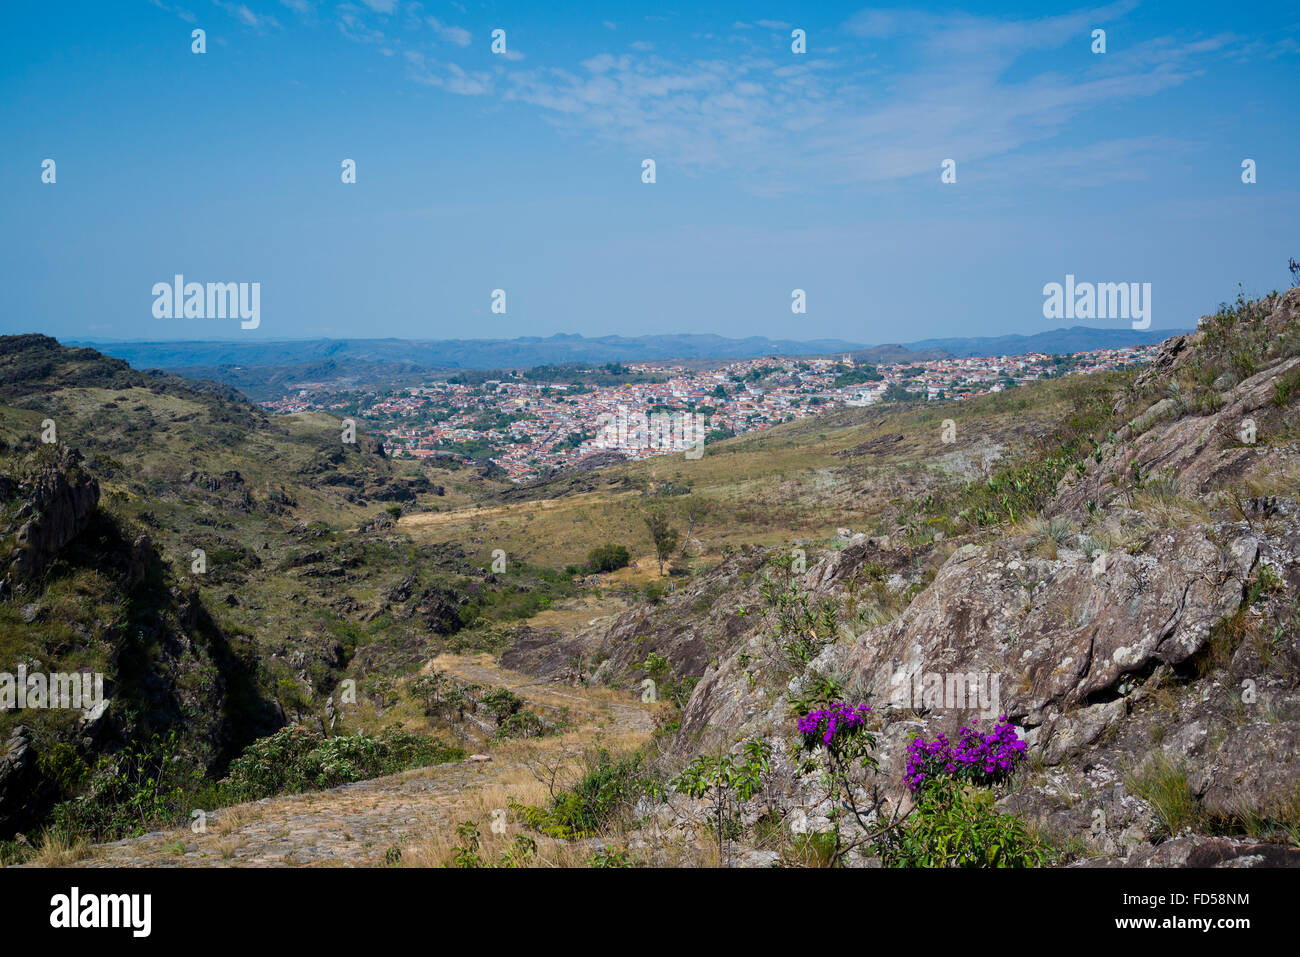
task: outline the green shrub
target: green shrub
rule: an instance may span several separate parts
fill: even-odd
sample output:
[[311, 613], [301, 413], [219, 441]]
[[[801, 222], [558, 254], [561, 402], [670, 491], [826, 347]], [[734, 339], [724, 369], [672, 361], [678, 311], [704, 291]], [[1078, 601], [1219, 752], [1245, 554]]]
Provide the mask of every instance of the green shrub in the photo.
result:
[[511, 809], [528, 826], [549, 836], [567, 840], [574, 840], [595, 834], [621, 816], [628, 814], [639, 798], [654, 789], [645, 776], [643, 757], [639, 754], [616, 760], [603, 748], [590, 757], [587, 771], [572, 788], [555, 794], [548, 808], [512, 804]]
[[398, 729], [387, 729], [376, 738], [364, 733], [348, 736], [327, 737], [320, 732], [301, 726], [290, 726], [256, 742], [231, 763], [228, 776], [224, 782], [225, 790], [237, 800], [246, 801], [279, 794], [327, 788], [396, 772], [414, 767], [459, 760], [465, 753], [459, 749], [448, 747], [436, 740]]
[[38, 763], [41, 778], [55, 786], [60, 794], [66, 795], [71, 793], [85, 781], [90, 769], [73, 746], [65, 742], [57, 742], [50, 749], [39, 756]]
[[[202, 776], [201, 769], [183, 762], [177, 732], [171, 731], [167, 735], [153, 734], [145, 744], [133, 742], [117, 752], [101, 755], [88, 776], [85, 794], [54, 806], [50, 816], [50, 829], [66, 836], [84, 835], [93, 840], [108, 840], [145, 833], [152, 827], [174, 821], [186, 813], [186, 794]], [[56, 771], [66, 786], [81, 773], [67, 753], [55, 747], [47, 758], [46, 767]]]
[[519, 712], [525, 703], [523, 698], [505, 688], [493, 688], [484, 694], [479, 700], [479, 704], [492, 714], [499, 725], [509, 717]]
[[1019, 817], [998, 812], [994, 806], [994, 794], [986, 789], [963, 785], [952, 779], [940, 779], [923, 790], [915, 813], [897, 837], [881, 841], [876, 849], [887, 867], [1020, 867], [1041, 866], [1047, 861], [1048, 848], [1031, 835]]
[[627, 566], [632, 558], [627, 548], [621, 545], [606, 544], [592, 549], [588, 554], [587, 563], [590, 572], [596, 573], [611, 572]]
[[1276, 406], [1283, 407], [1289, 404], [1294, 396], [1300, 393], [1300, 367], [1296, 367], [1287, 374], [1279, 378], [1274, 385], [1273, 399]]
[[555, 730], [552, 726], [548, 724], [532, 711], [522, 710], [511, 714], [501, 721], [496, 733], [498, 737], [512, 737], [527, 738], [542, 737]]
[[602, 846], [589, 856], [586, 863], [593, 868], [630, 868], [638, 866], [631, 858], [627, 851], [612, 851]]

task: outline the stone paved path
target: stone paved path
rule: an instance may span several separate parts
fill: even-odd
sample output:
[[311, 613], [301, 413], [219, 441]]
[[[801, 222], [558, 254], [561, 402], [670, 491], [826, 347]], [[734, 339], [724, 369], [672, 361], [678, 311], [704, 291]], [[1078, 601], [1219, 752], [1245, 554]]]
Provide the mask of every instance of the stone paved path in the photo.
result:
[[554, 685], [501, 669], [487, 657], [443, 656], [432, 665], [473, 682], [509, 688], [536, 706], [550, 710], [568, 706], [573, 729], [561, 736], [506, 744], [489, 752], [494, 759], [433, 766], [322, 791], [270, 798], [209, 813], [205, 834], [195, 834], [186, 826], [92, 847], [92, 855], [74, 865], [80, 867], [215, 866], [373, 866], [385, 864], [386, 855], [408, 840], [424, 840], [438, 832], [452, 834], [457, 823], [483, 809], [474, 805], [475, 794], [527, 774], [527, 763], [541, 758], [578, 755], [596, 731], [630, 745], [649, 738], [654, 726], [652, 707], [608, 690]]

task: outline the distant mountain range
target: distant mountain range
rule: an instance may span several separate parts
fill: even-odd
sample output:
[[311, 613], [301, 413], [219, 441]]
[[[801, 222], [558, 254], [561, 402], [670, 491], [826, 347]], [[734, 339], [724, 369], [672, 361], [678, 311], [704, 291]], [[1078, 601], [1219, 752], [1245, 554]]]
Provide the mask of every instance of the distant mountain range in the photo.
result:
[[1128, 328], [1107, 329], [1081, 326], [1074, 326], [1027, 335], [1017, 334], [994, 337], [940, 338], [916, 341], [908, 344], [907, 348], [917, 351], [938, 350], [958, 358], [983, 356], [1020, 355], [1031, 353], [1062, 354], [1157, 343], [1184, 332], [1193, 331], [1182, 329], [1151, 329], [1139, 331]]
[[705, 334], [587, 337], [559, 334], [546, 338], [423, 340], [387, 339], [324, 339], [291, 341], [83, 342], [109, 355], [125, 359], [134, 367], [178, 368], [188, 366], [280, 366], [332, 360], [337, 361], [402, 362], [435, 369], [508, 369], [550, 364], [622, 362], [702, 358], [745, 358], [770, 354], [809, 355], [851, 351], [863, 348], [862, 344], [833, 339], [798, 341], [751, 337], [737, 339]]
[[93, 347], [136, 368], [183, 369], [193, 367], [279, 367], [323, 363], [396, 363], [408, 375], [414, 366], [429, 369], [508, 369], [550, 364], [626, 362], [679, 359], [739, 359], [768, 355], [805, 356], [847, 353], [862, 361], [884, 362], [952, 356], [1012, 355], [1030, 352], [1068, 353], [1158, 342], [1183, 330], [1102, 329], [1078, 326], [1033, 334], [992, 337], [930, 339], [899, 345], [869, 346], [837, 339], [785, 340], [756, 336], [737, 339], [708, 334], [584, 337], [576, 334], [502, 339], [408, 340], [400, 339], [325, 339], [269, 341], [76, 341], [68, 344]]

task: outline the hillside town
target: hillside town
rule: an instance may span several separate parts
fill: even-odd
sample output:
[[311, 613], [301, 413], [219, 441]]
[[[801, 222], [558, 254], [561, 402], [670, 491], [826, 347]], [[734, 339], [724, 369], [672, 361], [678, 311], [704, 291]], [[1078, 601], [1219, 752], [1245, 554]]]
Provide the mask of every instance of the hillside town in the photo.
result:
[[477, 384], [452, 377], [405, 389], [342, 394], [301, 383], [292, 394], [262, 404], [268, 410], [285, 413], [319, 410], [354, 417], [381, 436], [391, 457], [442, 458], [494, 463], [513, 481], [525, 481], [573, 464], [597, 452], [617, 452], [629, 459], [696, 449], [708, 442], [839, 409], [891, 401], [961, 401], [1047, 377], [1115, 369], [1147, 361], [1158, 346], [1133, 346], [1059, 356], [1039, 353], [1016, 356], [937, 359], [869, 366], [845, 356], [804, 359], [768, 357], [731, 361], [702, 370], [655, 363], [633, 363], [625, 367], [631, 382], [609, 386], [586, 386], [580, 382], [537, 382], [515, 371]]

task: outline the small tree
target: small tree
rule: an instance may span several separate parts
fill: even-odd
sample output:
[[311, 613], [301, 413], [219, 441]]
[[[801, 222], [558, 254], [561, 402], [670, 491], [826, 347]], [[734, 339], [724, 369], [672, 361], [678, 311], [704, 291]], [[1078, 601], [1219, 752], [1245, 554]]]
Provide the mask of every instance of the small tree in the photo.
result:
[[704, 518], [708, 516], [712, 508], [711, 503], [707, 500], [692, 496], [685, 508], [685, 517], [687, 521], [687, 528], [682, 538], [682, 545], [679, 557], [684, 559], [695, 528]]
[[423, 703], [426, 715], [433, 715], [441, 703], [441, 696], [442, 690], [447, 683], [447, 675], [443, 672], [435, 670], [418, 677], [411, 682], [409, 690], [412, 695]]
[[711, 808], [720, 863], [725, 866], [724, 852], [727, 845], [727, 826], [732, 820], [731, 808], [733, 800], [738, 805], [749, 800], [762, 789], [762, 775], [769, 770], [770, 747], [764, 740], [755, 738], [747, 742], [740, 756], [723, 755], [713, 756], [701, 755], [669, 784], [673, 789], [693, 798], [711, 798]]
[[655, 548], [659, 569], [659, 574], [663, 576], [665, 563], [669, 560], [680, 539], [680, 534], [678, 530], [672, 527], [665, 513], [659, 510], [646, 512], [644, 519], [651, 536]]
[[[872, 776], [879, 766], [872, 753], [877, 741], [866, 723], [871, 709], [865, 705], [854, 706], [839, 701], [825, 708], [811, 710], [799, 719], [798, 726], [802, 739], [800, 773], [806, 773], [820, 768], [824, 785], [833, 803], [831, 818], [834, 845], [831, 861], [837, 867], [851, 851], [869, 841], [886, 842], [906, 818], [896, 804], [888, 818], [885, 813], [887, 801], [878, 784], [873, 784], [864, 801], [859, 801], [859, 790], [864, 774]], [[862, 833], [852, 841], [846, 841], [841, 822], [845, 810], [850, 812]]]

